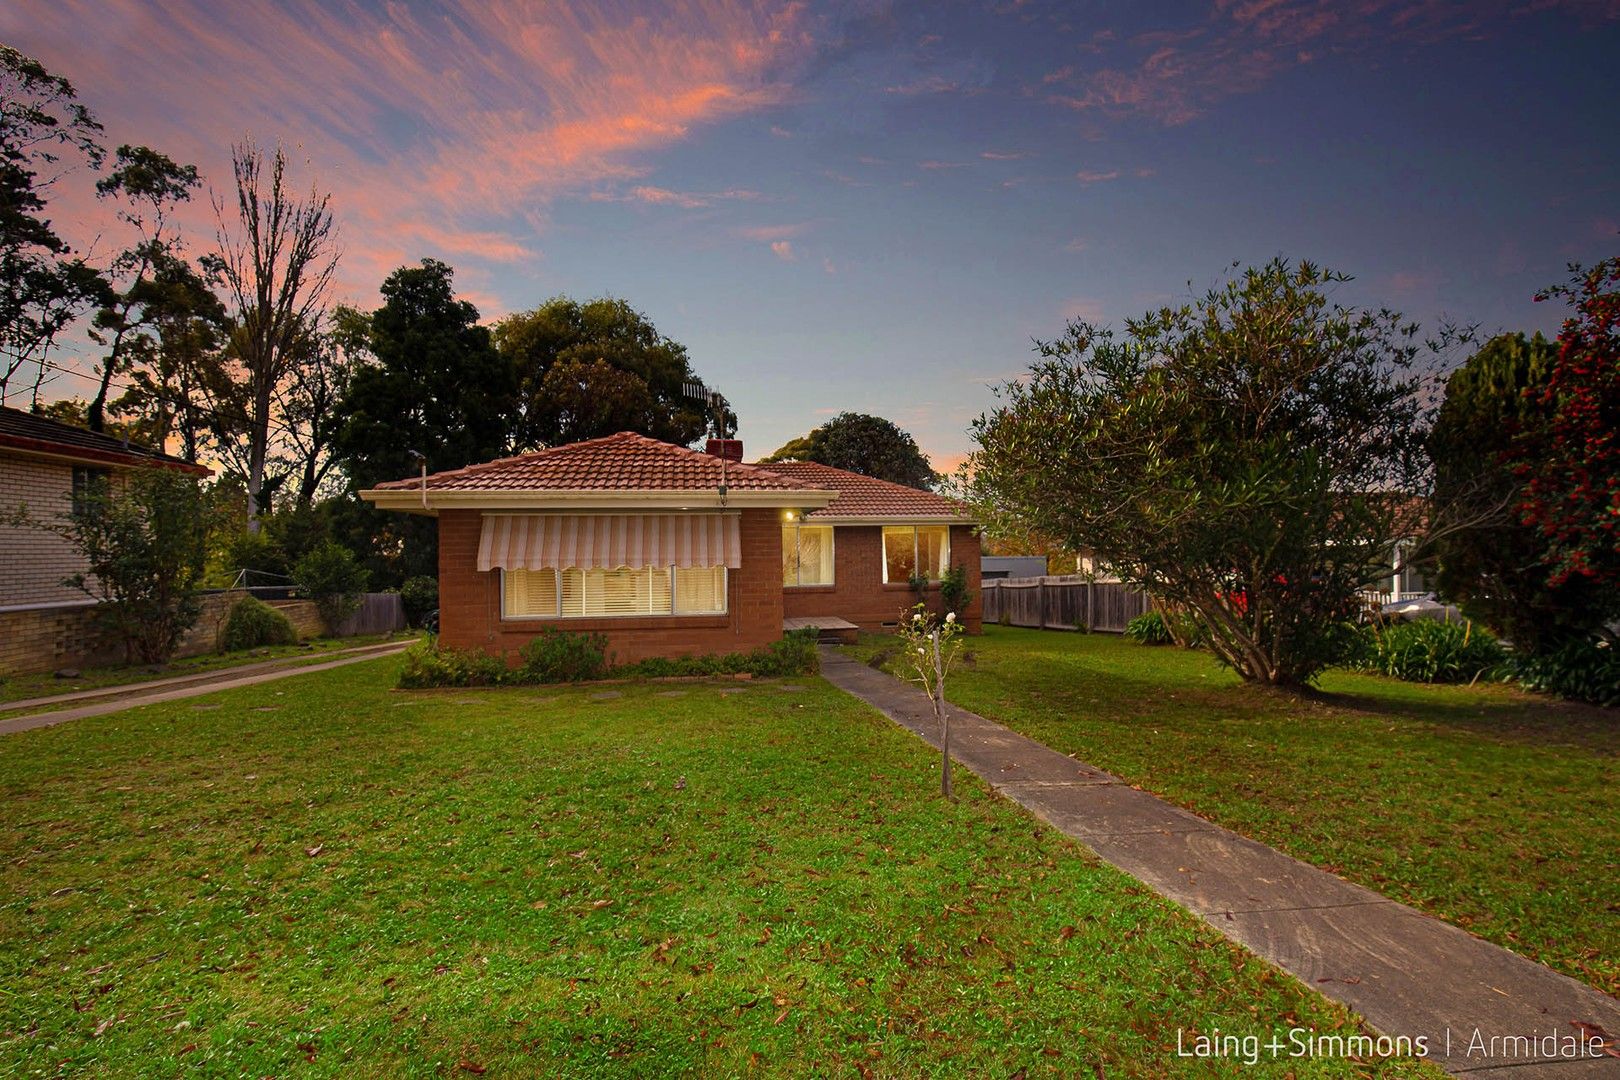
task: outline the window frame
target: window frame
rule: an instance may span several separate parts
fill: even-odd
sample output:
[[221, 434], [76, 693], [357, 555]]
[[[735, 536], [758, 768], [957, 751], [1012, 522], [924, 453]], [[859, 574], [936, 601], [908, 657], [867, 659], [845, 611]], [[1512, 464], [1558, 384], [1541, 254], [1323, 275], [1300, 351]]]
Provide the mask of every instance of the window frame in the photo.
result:
[[[912, 565], [915, 571], [920, 562], [920, 537], [919, 532], [920, 528], [943, 529], [943, 543], [941, 561], [947, 571], [951, 565], [951, 532], [949, 524], [914, 524], [907, 525], [880, 525], [881, 580], [884, 585], [909, 585], [909, 581], [895, 582], [890, 580], [889, 571], [888, 541], [891, 530], [909, 529], [911, 533], [912, 551]], [[930, 575], [927, 580], [932, 584], [940, 582], [943, 578], [943, 570], [939, 576]]]
[[802, 579], [802, 559], [797, 555], [800, 550], [798, 544], [799, 530], [806, 528], [826, 531], [828, 535], [830, 576], [826, 582], [805, 583], [800, 579], [791, 584], [784, 581], [781, 586], [785, 589], [810, 589], [835, 587], [837, 578], [836, 563], [836, 550], [837, 542], [835, 526], [796, 521], [783, 523], [785, 543], [787, 529], [793, 531], [796, 566], [796, 578]]
[[609, 572], [624, 570], [644, 572], [650, 568], [663, 570], [668, 575], [670, 602], [670, 610], [665, 612], [601, 613], [564, 614], [562, 610], [563, 600], [562, 573], [567, 570], [598, 570], [606, 568], [552, 567], [521, 571], [525, 573], [549, 573], [553, 575], [553, 591], [555, 599], [555, 611], [550, 614], [521, 614], [509, 612], [507, 605], [506, 568], [499, 568], [500, 619], [504, 621], [572, 621], [639, 619], [716, 618], [729, 616], [729, 567], [690, 567], [685, 569], [720, 569], [723, 582], [719, 591], [723, 606], [719, 610], [699, 612], [679, 612], [677, 568], [673, 563], [659, 567], [614, 567]]

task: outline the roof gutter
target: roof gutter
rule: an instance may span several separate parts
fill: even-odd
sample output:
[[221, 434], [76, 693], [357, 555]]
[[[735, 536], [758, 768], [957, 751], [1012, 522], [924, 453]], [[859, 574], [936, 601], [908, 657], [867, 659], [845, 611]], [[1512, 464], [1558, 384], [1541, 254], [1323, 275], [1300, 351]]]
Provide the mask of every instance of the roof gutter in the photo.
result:
[[60, 443], [9, 434], [0, 434], [0, 449], [9, 450], [35, 457], [99, 465], [116, 465], [133, 467], [152, 466], [167, 468], [200, 476], [212, 476], [212, 470], [202, 465], [165, 455], [121, 452], [78, 447]]

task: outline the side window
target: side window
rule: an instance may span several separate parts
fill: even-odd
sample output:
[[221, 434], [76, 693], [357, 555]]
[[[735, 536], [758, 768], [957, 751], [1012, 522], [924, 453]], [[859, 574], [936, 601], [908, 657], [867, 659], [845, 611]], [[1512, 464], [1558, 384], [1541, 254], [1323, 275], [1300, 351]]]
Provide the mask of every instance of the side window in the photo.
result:
[[72, 509], [74, 513], [82, 513], [90, 499], [105, 494], [109, 481], [109, 470], [85, 466], [74, 466], [72, 472], [72, 486], [71, 493]]

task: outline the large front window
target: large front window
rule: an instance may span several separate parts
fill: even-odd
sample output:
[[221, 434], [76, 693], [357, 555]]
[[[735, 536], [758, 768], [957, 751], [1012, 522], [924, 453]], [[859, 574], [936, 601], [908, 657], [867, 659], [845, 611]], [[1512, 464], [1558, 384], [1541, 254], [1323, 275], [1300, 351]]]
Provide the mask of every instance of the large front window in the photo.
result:
[[575, 618], [720, 614], [726, 613], [727, 581], [725, 566], [699, 567], [646, 566], [641, 568], [502, 570], [503, 618]]
[[833, 585], [834, 581], [834, 527], [790, 524], [783, 527], [783, 586]]
[[936, 581], [942, 578], [949, 564], [949, 526], [885, 526], [882, 531], [884, 562], [884, 582], [889, 583], [906, 583], [918, 575]]

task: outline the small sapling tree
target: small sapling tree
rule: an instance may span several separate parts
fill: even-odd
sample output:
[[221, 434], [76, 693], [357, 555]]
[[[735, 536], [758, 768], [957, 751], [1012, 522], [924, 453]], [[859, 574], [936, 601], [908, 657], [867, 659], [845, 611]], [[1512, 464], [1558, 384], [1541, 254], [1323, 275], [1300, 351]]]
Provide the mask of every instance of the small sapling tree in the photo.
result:
[[942, 762], [941, 792], [948, 800], [955, 801], [952, 782], [950, 747], [950, 723], [944, 695], [947, 676], [960, 651], [962, 627], [955, 611], [948, 612], [941, 618], [930, 612], [924, 603], [914, 606], [912, 617], [902, 622], [899, 633], [905, 643], [904, 655], [910, 673], [908, 679], [920, 684], [929, 698], [941, 735]]

